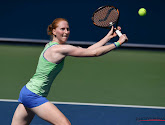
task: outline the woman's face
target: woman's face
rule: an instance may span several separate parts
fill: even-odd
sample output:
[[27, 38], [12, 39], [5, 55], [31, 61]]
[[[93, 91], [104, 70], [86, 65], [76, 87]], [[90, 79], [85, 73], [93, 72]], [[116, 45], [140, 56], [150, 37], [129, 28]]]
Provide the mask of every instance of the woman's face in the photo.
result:
[[69, 36], [70, 32], [69, 25], [67, 21], [61, 21], [58, 23], [58, 27], [55, 29], [53, 29], [53, 35], [55, 35], [57, 40], [59, 41], [57, 42], [64, 43], [67, 41], [67, 40]]

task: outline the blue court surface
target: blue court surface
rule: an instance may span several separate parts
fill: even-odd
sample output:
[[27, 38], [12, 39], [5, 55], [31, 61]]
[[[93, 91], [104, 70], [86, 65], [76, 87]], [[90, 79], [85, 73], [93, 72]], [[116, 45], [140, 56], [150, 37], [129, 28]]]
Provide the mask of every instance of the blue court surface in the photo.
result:
[[[67, 118], [71, 121], [72, 125], [165, 125], [165, 107], [155, 107], [124, 105], [119, 105], [103, 104], [79, 103], [55, 102], [51, 102], [54, 104], [65, 114]], [[14, 100], [0, 100], [0, 125], [10, 125], [11, 123], [12, 117], [16, 108], [18, 104], [18, 101]], [[36, 115], [31, 123], [31, 125], [51, 125], [39, 118]]]

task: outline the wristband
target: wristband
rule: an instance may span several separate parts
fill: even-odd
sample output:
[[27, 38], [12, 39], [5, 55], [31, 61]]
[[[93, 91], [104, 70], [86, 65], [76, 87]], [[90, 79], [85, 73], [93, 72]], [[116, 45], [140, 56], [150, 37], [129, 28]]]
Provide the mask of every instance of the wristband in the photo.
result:
[[119, 47], [120, 45], [120, 43], [118, 42], [114, 42], [115, 47]]
[[119, 41], [116, 41], [120, 43], [121, 46], [123, 44]]

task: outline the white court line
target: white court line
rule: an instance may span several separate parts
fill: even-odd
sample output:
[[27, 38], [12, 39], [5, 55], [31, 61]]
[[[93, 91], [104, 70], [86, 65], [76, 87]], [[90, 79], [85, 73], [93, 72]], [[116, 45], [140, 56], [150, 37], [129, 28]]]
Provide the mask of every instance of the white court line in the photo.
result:
[[[134, 108], [145, 108], [160, 109], [165, 109], [165, 107], [153, 106], [147, 106], [133, 105], [126, 105], [112, 104], [107, 104], [93, 103], [85, 103], [71, 102], [61, 102], [49, 101], [52, 102], [54, 104], [61, 104], [74, 105], [78, 105], [93, 106], [100, 106], [115, 107], [119, 107]], [[18, 102], [18, 100], [6, 99], [0, 99], [0, 101], [5, 102]]]

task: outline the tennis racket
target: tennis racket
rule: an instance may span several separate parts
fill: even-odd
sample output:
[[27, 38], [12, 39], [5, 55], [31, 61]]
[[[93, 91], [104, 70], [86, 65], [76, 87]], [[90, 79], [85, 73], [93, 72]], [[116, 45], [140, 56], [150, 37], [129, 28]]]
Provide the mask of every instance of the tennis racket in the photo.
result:
[[[109, 28], [115, 24], [117, 25], [115, 26], [116, 28], [118, 23], [119, 17], [119, 11], [116, 7], [112, 6], [107, 6], [109, 5], [100, 7], [94, 12], [92, 18], [94, 26], [95, 25], [102, 28]], [[115, 30], [116, 34], [120, 37], [122, 34], [119, 30]]]

